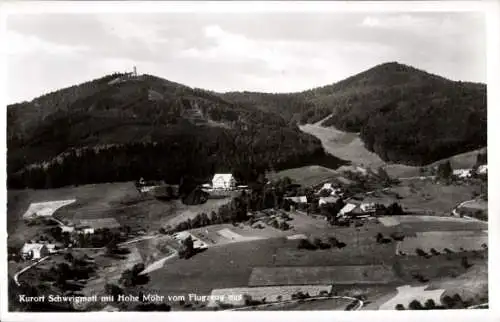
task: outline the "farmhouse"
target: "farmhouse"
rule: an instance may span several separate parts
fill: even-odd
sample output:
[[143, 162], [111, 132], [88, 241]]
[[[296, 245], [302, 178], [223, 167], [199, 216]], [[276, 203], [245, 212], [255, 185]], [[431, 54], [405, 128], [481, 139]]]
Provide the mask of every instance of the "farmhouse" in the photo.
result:
[[339, 214], [342, 216], [344, 216], [350, 213], [359, 206], [356, 205], [351, 203], [347, 203], [340, 211]]
[[326, 183], [318, 190], [317, 194], [321, 193], [323, 191], [331, 191], [331, 196], [341, 196], [342, 192], [342, 189], [336, 187], [331, 183]]
[[294, 197], [286, 197], [283, 199], [289, 200], [295, 203], [307, 203], [308, 201], [306, 196], [298, 196]]
[[320, 197], [318, 203], [320, 206], [323, 205], [336, 203], [339, 199], [338, 197], [330, 196], [328, 197]]
[[190, 236], [193, 242], [193, 248], [198, 249], [204, 249], [208, 248], [208, 245], [201, 240], [195, 236], [186, 231], [182, 231], [175, 234], [172, 236], [180, 243], [181, 243]]
[[[37, 243], [25, 243], [22, 248], [21, 250], [21, 254], [22, 258], [26, 260], [33, 259], [39, 259], [43, 257], [48, 256], [50, 253], [49, 248], [47, 244]], [[53, 248], [55, 247], [50, 247]]]
[[480, 174], [487, 174], [487, 165], [480, 165], [477, 170], [477, 173]]
[[453, 171], [453, 175], [459, 178], [470, 178], [472, 175], [472, 170], [470, 169], [454, 169]]
[[212, 188], [215, 189], [223, 189], [230, 190], [234, 189], [236, 185], [236, 181], [233, 176], [233, 175], [229, 173], [230, 174], [215, 174], [212, 180]]
[[363, 203], [360, 205], [360, 209], [364, 212], [374, 212], [376, 208], [375, 207], [375, 203]]

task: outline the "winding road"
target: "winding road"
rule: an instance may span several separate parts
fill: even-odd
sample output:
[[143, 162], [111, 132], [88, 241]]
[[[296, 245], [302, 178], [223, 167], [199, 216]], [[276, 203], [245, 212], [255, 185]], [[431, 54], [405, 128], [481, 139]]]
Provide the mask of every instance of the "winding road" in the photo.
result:
[[18, 280], [19, 276], [25, 272], [33, 267], [34, 267], [43, 261], [49, 258], [51, 256], [47, 256], [42, 258], [28, 266], [22, 269], [15, 274], [13, 278], [17, 286], [19, 286], [21, 285], [19, 281]]

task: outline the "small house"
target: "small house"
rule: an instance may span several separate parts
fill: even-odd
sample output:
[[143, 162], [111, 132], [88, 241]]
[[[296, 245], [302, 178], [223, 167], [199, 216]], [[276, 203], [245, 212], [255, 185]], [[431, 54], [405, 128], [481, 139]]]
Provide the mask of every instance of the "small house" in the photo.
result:
[[95, 230], [95, 229], [89, 226], [80, 226], [82, 227], [78, 227], [78, 233], [81, 234], [85, 234], [83, 235], [90, 234], [94, 234]]
[[38, 243], [27, 243], [25, 244], [24, 244], [21, 250], [21, 254], [22, 258], [26, 260], [33, 259], [39, 259], [49, 255], [50, 253], [49, 249], [46, 244]]
[[236, 181], [233, 176], [233, 175], [229, 173], [230, 174], [225, 173], [227, 174], [215, 174], [212, 180], [212, 188], [215, 189], [221, 189], [230, 190], [234, 189], [236, 185]]
[[457, 169], [453, 170], [453, 175], [459, 178], [468, 178], [472, 177], [472, 170], [470, 169]]
[[363, 203], [360, 205], [360, 209], [364, 212], [366, 213], [369, 212], [375, 212], [376, 209], [375, 204], [376, 203]]
[[325, 190], [332, 190], [334, 189], [331, 183], [325, 183], [321, 189], [320, 190], [320, 191]]
[[339, 214], [342, 216], [346, 215], [350, 213], [359, 206], [351, 203], [347, 203], [340, 211]]
[[286, 197], [283, 199], [289, 200], [295, 203], [307, 203], [308, 201], [306, 196], [297, 196], [293, 197]]
[[66, 225], [60, 225], [61, 231], [62, 233], [66, 232], [71, 233], [75, 230], [75, 227], [74, 226]]
[[328, 204], [332, 204], [336, 203], [339, 199], [338, 197], [330, 196], [328, 197], [320, 197], [318, 202], [319, 206]]
[[477, 170], [477, 174], [487, 174], [487, 165], [480, 165]]

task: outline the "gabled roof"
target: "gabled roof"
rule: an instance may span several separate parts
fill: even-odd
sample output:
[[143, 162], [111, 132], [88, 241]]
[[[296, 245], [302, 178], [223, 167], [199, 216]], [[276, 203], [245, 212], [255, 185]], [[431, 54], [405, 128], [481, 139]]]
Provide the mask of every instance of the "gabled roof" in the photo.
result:
[[296, 203], [307, 203], [307, 197], [305, 196], [298, 196], [294, 197], [285, 197], [285, 199], [290, 200]]
[[230, 173], [223, 173], [221, 174], [214, 174], [214, 176], [212, 180], [213, 181], [224, 180], [222, 181], [227, 182], [233, 179], [233, 175]]
[[348, 213], [354, 210], [357, 206], [357, 205], [350, 203], [347, 204], [342, 208], [340, 212], [343, 213]]
[[332, 190], [333, 188], [331, 183], [324, 183], [323, 188], [322, 186], [321, 190], [325, 190], [329, 189], [327, 190]]
[[339, 199], [338, 197], [330, 196], [328, 197], [321, 197], [319, 198], [319, 202], [334, 203]]
[[[43, 247], [48, 247], [48, 244], [36, 243], [27, 243], [23, 245], [21, 252], [23, 253], [27, 253], [31, 251], [36, 252], [40, 252]], [[53, 248], [53, 245], [50, 246]]]

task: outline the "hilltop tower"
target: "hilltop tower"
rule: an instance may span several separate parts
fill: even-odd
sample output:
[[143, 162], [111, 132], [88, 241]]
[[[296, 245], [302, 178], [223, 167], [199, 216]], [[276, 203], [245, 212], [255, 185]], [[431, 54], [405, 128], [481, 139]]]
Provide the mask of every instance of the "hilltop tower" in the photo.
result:
[[133, 68], [133, 75], [132, 73], [133, 77], [137, 77], [137, 70], [135, 65]]

